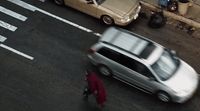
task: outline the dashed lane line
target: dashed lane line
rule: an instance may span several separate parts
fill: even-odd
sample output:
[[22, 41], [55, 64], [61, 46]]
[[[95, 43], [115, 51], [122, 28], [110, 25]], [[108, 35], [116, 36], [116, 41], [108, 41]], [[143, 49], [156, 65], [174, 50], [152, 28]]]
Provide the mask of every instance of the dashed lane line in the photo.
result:
[[26, 21], [27, 17], [26, 17], [11, 10], [5, 8], [1, 6], [0, 7], [0, 12], [1, 12], [15, 18], [22, 21]]
[[6, 45], [2, 44], [0, 44], [0, 48], [1, 47], [15, 53], [24, 57], [30, 60], [33, 60], [35, 58], [33, 57], [28, 55], [17, 50]]
[[30, 10], [34, 12], [34, 11], [38, 11], [44, 14], [54, 18], [58, 20], [68, 24], [82, 30], [86, 32], [91, 33], [99, 37], [102, 35], [100, 34], [95, 32], [90, 29], [87, 28], [72, 22], [68, 20], [64, 19], [60, 17], [50, 13], [46, 11], [36, 7], [20, 0], [6, 0], [8, 1], [24, 8]]

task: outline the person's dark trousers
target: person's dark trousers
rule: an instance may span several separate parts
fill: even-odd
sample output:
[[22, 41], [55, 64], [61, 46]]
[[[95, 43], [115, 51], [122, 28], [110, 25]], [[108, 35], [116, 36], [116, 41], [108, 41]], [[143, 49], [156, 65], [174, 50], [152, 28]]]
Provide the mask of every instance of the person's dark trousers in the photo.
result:
[[88, 99], [88, 96], [92, 94], [92, 93], [88, 87], [85, 87], [83, 93], [84, 98], [87, 99]]

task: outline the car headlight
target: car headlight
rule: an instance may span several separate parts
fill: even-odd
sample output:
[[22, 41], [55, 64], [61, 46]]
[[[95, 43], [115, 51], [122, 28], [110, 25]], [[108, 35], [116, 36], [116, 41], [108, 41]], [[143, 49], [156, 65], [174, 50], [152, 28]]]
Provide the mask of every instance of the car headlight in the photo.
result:
[[127, 15], [122, 18], [121, 19], [122, 22], [126, 22], [130, 20], [130, 17]]
[[136, 19], [139, 15], [140, 9], [141, 11], [141, 6], [139, 5], [136, 9], [135, 14], [133, 18]]

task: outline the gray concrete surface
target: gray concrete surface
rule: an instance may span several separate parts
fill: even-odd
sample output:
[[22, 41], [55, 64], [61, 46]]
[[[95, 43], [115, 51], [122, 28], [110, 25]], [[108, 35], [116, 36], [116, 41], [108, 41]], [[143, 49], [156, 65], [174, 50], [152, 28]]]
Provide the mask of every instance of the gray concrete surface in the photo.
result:
[[[192, 2], [191, 1], [192, 5], [192, 6], [189, 7], [187, 14], [182, 17], [184, 17], [195, 21], [199, 23], [200, 23], [200, 13], [199, 15], [200, 9], [200, 0], [191, 0]], [[159, 7], [158, 2], [158, 0], [140, 0], [154, 6], [158, 8]], [[175, 12], [175, 14], [180, 15], [178, 12]]]

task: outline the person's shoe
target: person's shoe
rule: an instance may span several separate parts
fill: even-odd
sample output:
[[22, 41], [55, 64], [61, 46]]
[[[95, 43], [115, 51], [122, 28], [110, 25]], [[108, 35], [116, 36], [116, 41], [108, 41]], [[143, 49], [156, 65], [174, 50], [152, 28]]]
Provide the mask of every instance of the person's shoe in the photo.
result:
[[83, 95], [83, 99], [86, 100], [88, 100], [88, 95], [84, 94], [86, 95]]

